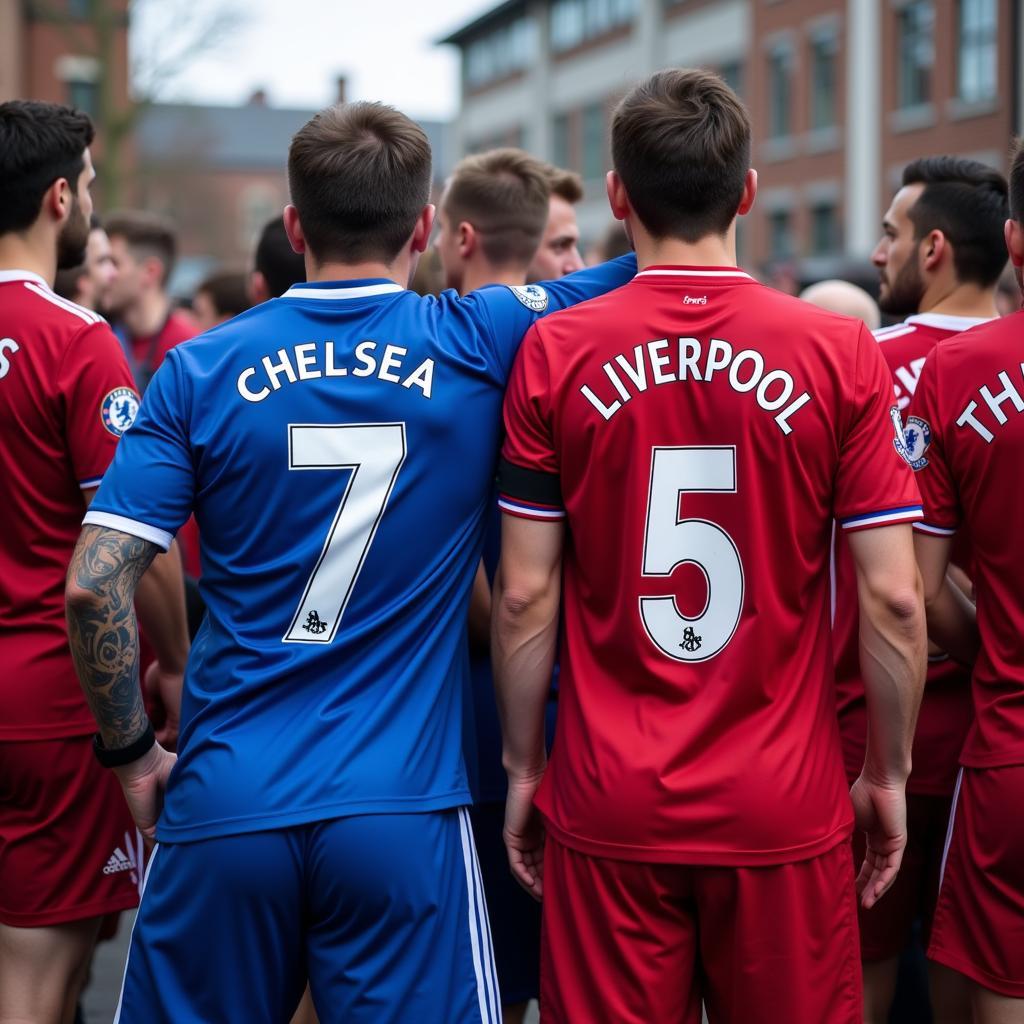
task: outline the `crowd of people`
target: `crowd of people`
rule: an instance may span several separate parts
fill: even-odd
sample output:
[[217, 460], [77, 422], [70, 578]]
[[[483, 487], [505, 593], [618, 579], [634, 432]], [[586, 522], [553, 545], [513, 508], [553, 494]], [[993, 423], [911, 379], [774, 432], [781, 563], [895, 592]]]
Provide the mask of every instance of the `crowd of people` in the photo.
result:
[[1017, 353], [1020, 299], [1006, 301], [1007, 256], [1019, 289], [1024, 258], [1024, 147], [1013, 152], [1010, 176], [958, 155], [911, 161], [879, 225], [877, 298], [848, 280], [826, 280], [787, 295], [736, 266], [736, 224], [757, 202], [749, 114], [723, 80], [706, 71], [664, 70], [635, 85], [613, 113], [607, 193], [612, 225], [580, 252], [580, 177], [512, 147], [463, 158], [432, 205], [431, 149], [421, 128], [391, 107], [359, 102], [324, 109], [294, 136], [287, 158], [291, 203], [261, 231], [248, 272], [216, 270], [182, 310], [167, 291], [178, 252], [173, 224], [146, 210], [93, 212], [90, 119], [67, 108], [29, 100], [0, 104], [0, 459], [7, 484], [0, 578], [0, 1023], [73, 1024], [96, 946], [138, 905], [116, 1021], [522, 1022], [534, 998], [545, 1022], [629, 1024], [881, 1024], [892, 1019], [1021, 1024], [1024, 1012], [1024, 666], [1022, 570], [1011, 527], [1024, 504], [1024, 354]]

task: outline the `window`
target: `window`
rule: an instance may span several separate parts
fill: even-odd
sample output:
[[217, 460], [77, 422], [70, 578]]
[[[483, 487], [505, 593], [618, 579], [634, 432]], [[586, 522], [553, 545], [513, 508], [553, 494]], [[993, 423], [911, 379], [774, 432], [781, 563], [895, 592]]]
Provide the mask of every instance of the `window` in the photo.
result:
[[583, 112], [583, 147], [582, 174], [585, 181], [597, 180], [603, 177], [605, 170], [605, 114], [603, 104], [599, 103], [586, 107]]
[[77, 109], [94, 119], [98, 118], [98, 86], [95, 81], [87, 80], [68, 80], [66, 84], [68, 105]]
[[792, 131], [791, 107], [792, 103], [792, 77], [794, 61], [792, 44], [786, 42], [776, 44], [769, 52], [768, 63], [769, 113], [768, 138], [782, 138], [790, 135]]
[[911, 0], [898, 13], [897, 33], [898, 43], [898, 107], [903, 108], [919, 106], [929, 103], [931, 98], [931, 79], [934, 62], [934, 9], [931, 0]]
[[550, 23], [551, 45], [554, 52], [562, 52], [572, 49], [593, 38], [597, 38], [631, 22], [636, 11], [637, 0], [556, 0], [551, 8]]
[[739, 95], [742, 95], [742, 87], [743, 67], [741, 62], [737, 60], [725, 63], [718, 68], [718, 72], [723, 79], [730, 88]]
[[813, 131], [833, 127], [837, 124], [837, 74], [838, 42], [837, 33], [833, 28], [815, 34], [811, 41], [811, 68], [810, 125]]
[[552, 162], [557, 166], [563, 168], [571, 168], [570, 141], [570, 124], [569, 115], [565, 113], [554, 115], [552, 122]]
[[527, 68], [535, 57], [537, 48], [535, 26], [529, 18], [520, 18], [491, 32], [469, 44], [465, 51], [464, 64], [466, 84], [471, 88], [482, 86]]
[[838, 210], [835, 204], [831, 202], [822, 202], [813, 206], [811, 210], [811, 250], [814, 255], [826, 255], [840, 252], [842, 247], [841, 231]]
[[776, 210], [769, 214], [768, 222], [769, 232], [769, 250], [771, 259], [783, 259], [792, 257], [794, 253], [794, 244], [791, 213], [787, 210]]
[[996, 0], [960, 0], [958, 15], [958, 46], [957, 91], [959, 98], [968, 103], [982, 102], [996, 97], [997, 45], [997, 17]]

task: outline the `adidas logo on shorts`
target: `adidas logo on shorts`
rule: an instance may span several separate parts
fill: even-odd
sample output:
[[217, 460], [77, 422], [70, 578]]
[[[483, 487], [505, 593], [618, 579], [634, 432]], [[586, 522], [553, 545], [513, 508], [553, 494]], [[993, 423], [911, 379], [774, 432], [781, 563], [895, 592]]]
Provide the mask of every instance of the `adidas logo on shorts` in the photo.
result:
[[[137, 866], [133, 852], [127, 855], [117, 846], [102, 870], [106, 876], [128, 871], [132, 872], [132, 877], [135, 881]], [[131, 844], [127, 843], [128, 849], [132, 849]]]

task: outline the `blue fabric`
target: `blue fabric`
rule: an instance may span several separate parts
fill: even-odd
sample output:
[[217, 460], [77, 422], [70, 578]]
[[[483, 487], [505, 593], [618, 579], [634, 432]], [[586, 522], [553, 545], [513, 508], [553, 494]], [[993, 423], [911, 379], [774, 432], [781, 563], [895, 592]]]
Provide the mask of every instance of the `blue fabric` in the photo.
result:
[[470, 800], [462, 752], [467, 606], [496, 467], [503, 390], [520, 338], [538, 316], [620, 286], [636, 272], [632, 255], [542, 286], [519, 290], [496, 285], [466, 296], [421, 297], [378, 280], [303, 285], [169, 352], [145, 395], [136, 423], [123, 437], [86, 520], [167, 538], [195, 511], [201, 537], [202, 593], [208, 613], [194, 643], [186, 672], [179, 751], [157, 833], [159, 840], [179, 842], [298, 824], [348, 814], [425, 811], [458, 806]]
[[468, 813], [460, 809], [433, 813], [359, 816], [289, 828], [158, 847], [152, 861], [131, 943], [117, 1024], [207, 1024], [214, 1021], [277, 1024], [290, 1020], [308, 979], [322, 1024], [384, 1024], [440, 1020], [457, 1024], [499, 1024], [500, 1004]]

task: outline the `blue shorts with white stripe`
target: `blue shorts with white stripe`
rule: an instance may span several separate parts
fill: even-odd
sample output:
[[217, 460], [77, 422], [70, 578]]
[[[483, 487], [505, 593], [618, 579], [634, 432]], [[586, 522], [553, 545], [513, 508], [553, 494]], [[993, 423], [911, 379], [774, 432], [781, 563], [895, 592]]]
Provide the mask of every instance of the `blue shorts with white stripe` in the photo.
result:
[[442, 1020], [454, 1024], [499, 1024], [501, 1005], [478, 863], [466, 809], [427, 813], [354, 816], [289, 828], [158, 847], [151, 862], [134, 931], [116, 1024], [222, 1022], [281, 1024], [289, 1020], [309, 979], [321, 1024], [380, 1024]]

